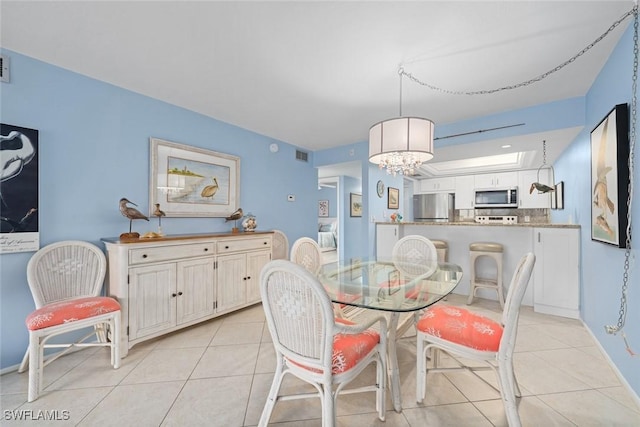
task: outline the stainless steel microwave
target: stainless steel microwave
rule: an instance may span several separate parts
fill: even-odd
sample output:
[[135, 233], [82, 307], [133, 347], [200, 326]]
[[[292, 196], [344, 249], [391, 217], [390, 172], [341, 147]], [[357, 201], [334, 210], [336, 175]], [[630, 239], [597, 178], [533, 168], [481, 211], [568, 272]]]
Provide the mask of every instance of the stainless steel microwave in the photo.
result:
[[510, 188], [501, 188], [479, 189], [475, 189], [474, 206], [476, 208], [518, 208], [518, 191], [517, 187], [512, 187]]

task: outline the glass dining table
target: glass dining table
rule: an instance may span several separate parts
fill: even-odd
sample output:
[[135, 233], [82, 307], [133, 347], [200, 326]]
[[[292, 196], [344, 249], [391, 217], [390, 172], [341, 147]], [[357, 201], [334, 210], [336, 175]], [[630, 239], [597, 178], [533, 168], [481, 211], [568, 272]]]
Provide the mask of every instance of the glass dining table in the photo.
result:
[[[324, 265], [319, 274], [319, 278], [333, 302], [343, 307], [382, 311], [388, 313], [388, 368], [393, 405], [396, 412], [402, 412], [399, 370], [397, 356], [396, 341], [413, 321], [413, 314], [432, 305], [447, 296], [458, 284], [462, 277], [462, 269], [458, 265], [447, 263], [434, 263], [428, 266], [408, 263], [395, 263], [389, 260], [369, 259], [358, 258], [345, 261], [340, 261]], [[400, 325], [400, 319], [403, 314], [405, 319]]]

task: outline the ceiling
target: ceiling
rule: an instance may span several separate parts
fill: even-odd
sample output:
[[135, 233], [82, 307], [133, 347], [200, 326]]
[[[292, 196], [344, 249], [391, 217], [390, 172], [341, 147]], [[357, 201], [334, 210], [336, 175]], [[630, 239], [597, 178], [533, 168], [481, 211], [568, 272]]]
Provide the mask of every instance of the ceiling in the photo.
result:
[[[209, 116], [306, 149], [319, 150], [367, 140], [370, 125], [399, 114], [399, 65], [422, 81], [452, 91], [472, 91], [496, 88], [529, 80], [558, 66], [591, 43], [634, 6], [633, 1], [376, 1], [372, 2], [266, 1], [112, 1], [1, 1], [1, 46], [25, 55]], [[438, 125], [585, 95], [631, 19], [625, 21], [573, 63], [540, 82], [514, 90], [476, 96], [450, 95], [403, 79], [402, 114], [431, 118]], [[496, 154], [491, 144], [449, 151], [436, 147], [437, 161], [459, 159], [466, 156]], [[554, 136], [550, 163], [561, 152], [574, 130]], [[547, 135], [537, 135], [532, 139], [533, 164], [540, 163], [540, 138]]]

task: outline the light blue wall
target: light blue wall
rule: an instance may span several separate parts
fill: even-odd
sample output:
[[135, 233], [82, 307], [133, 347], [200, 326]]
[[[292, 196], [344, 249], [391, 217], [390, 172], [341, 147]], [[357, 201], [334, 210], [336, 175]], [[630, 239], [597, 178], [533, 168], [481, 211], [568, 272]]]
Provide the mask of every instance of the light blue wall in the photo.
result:
[[[585, 128], [555, 164], [556, 181], [565, 180], [565, 210], [552, 212], [553, 221], [566, 222], [570, 218], [581, 225], [582, 271], [581, 306], [582, 318], [636, 393], [640, 395], [640, 363], [638, 358], [633, 358], [626, 350], [621, 334], [611, 335], [605, 333], [604, 325], [615, 325], [618, 321], [625, 250], [591, 240], [591, 207], [592, 195], [590, 169], [590, 132], [608, 113], [617, 104], [626, 103], [631, 104], [633, 55], [633, 25], [630, 25], [592, 86], [586, 97]], [[640, 216], [640, 155], [636, 145], [634, 160], [635, 169], [634, 180], [635, 188], [632, 215], [635, 219], [632, 248], [635, 260], [632, 264], [632, 270], [627, 297], [628, 314], [624, 331], [633, 351], [640, 354], [640, 279], [638, 275], [639, 238], [638, 223]]]
[[[40, 186], [39, 217], [41, 246], [60, 240], [78, 239], [100, 244], [100, 237], [116, 236], [128, 230], [128, 221], [118, 211], [118, 200], [123, 196], [137, 203], [142, 212], [148, 212], [149, 166], [149, 136], [239, 156], [241, 160], [240, 207], [257, 216], [259, 229], [280, 229], [286, 232], [291, 242], [302, 236], [317, 237], [317, 173], [313, 165], [313, 152], [308, 163], [295, 160], [295, 147], [201, 115], [2, 49], [11, 59], [11, 83], [1, 83], [0, 120], [5, 123], [39, 130]], [[27, 346], [28, 338], [26, 328], [21, 326], [26, 316], [34, 307], [26, 281], [26, 265], [32, 253], [0, 254], [0, 368], [18, 364]], [[171, 234], [228, 231], [232, 225], [219, 218], [166, 218], [163, 222], [164, 232]], [[133, 225], [135, 231], [146, 232], [158, 224], [139, 221]], [[269, 145], [276, 141], [281, 149], [276, 153], [269, 152]], [[296, 196], [296, 202], [287, 202], [288, 193]]]

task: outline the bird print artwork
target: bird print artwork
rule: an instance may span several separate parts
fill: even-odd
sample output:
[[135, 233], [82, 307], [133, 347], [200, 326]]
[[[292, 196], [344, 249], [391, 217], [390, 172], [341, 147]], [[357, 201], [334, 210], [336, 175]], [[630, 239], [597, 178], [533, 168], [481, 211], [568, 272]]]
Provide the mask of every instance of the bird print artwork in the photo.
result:
[[[17, 131], [12, 131], [6, 136], [0, 134], [0, 163], [1, 167], [0, 174], [0, 183], [13, 178], [20, 174], [25, 166], [33, 159], [36, 153], [35, 148], [29, 137], [22, 133]], [[7, 206], [0, 192], [0, 199], [5, 208]]]
[[130, 224], [129, 233], [124, 233], [121, 237], [133, 238], [134, 237], [139, 237], [139, 233], [132, 233], [132, 221], [135, 219], [143, 219], [149, 221], [148, 217], [135, 208], [128, 206], [130, 204], [137, 206], [136, 204], [132, 202], [125, 198], [121, 198], [119, 202], [119, 208], [123, 216], [124, 216], [130, 220]]
[[34, 218], [37, 210], [36, 208], [30, 208], [27, 212], [20, 220], [17, 220], [1, 216], [0, 217], [0, 229], [2, 233], [6, 232], [11, 233], [24, 231]]
[[540, 193], [546, 193], [555, 191], [554, 188], [553, 188], [549, 186], [538, 182], [535, 182], [531, 185], [529, 193], [531, 194], [534, 190], [536, 190]]
[[607, 175], [613, 170], [612, 166], [607, 166], [607, 136], [609, 128], [609, 117], [607, 117], [602, 124], [601, 132], [597, 149], [597, 155], [595, 167], [595, 172], [592, 168], [592, 175], [595, 179], [593, 186], [593, 204], [595, 217], [593, 221], [593, 225], [594, 229], [599, 229], [606, 234], [607, 238], [616, 241], [616, 232], [609, 222], [608, 215], [614, 213], [615, 209], [615, 204], [609, 196]]

